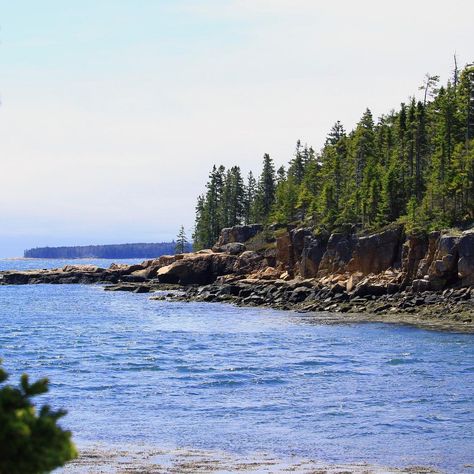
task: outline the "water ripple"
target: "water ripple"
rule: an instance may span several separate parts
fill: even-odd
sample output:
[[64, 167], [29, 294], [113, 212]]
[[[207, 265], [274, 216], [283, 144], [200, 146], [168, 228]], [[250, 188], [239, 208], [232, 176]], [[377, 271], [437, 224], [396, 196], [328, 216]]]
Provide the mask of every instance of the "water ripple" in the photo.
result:
[[26, 370], [34, 377], [47, 376], [52, 380], [51, 391], [44, 399], [53, 405], [67, 408], [69, 413], [64, 422], [80, 443], [102, 440], [113, 443], [139, 442], [243, 452], [267, 451], [285, 456], [292, 454], [340, 463], [365, 461], [385, 465], [433, 465], [449, 472], [462, 472], [462, 465], [473, 463], [474, 425], [472, 390], [474, 386], [474, 341], [471, 335], [441, 333], [394, 325], [372, 324], [329, 325], [313, 324], [307, 315], [213, 304], [178, 304], [150, 301], [147, 295], [108, 293], [95, 286], [66, 285], [58, 286], [37, 285], [20, 287], [0, 287], [0, 354], [13, 379]]

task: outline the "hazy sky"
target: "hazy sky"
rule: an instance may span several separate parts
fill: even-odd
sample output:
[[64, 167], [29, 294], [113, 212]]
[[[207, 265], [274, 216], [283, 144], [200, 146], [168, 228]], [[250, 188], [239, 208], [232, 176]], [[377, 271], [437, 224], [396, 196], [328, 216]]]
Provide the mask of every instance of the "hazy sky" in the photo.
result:
[[181, 223], [191, 230], [196, 196], [201, 192], [213, 163], [240, 164], [244, 171], [259, 169], [263, 153], [270, 152], [278, 165], [289, 161], [297, 138], [319, 149], [329, 128], [338, 119], [351, 129], [368, 105], [377, 117], [416, 93], [426, 71], [448, 79], [455, 50], [461, 65], [474, 60], [474, 1], [399, 0], [395, 2], [360, 0], [321, 1], [317, 0], [0, 0], [0, 161], [0, 256], [21, 255], [24, 247], [168, 240], [175, 236]]

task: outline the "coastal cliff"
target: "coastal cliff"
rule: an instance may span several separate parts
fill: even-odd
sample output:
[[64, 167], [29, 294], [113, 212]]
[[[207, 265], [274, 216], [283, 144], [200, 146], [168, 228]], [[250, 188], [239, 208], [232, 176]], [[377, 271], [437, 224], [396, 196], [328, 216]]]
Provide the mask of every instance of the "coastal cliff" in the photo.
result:
[[403, 226], [393, 226], [375, 234], [359, 235], [353, 225], [333, 234], [318, 234], [313, 229], [304, 227], [294, 228], [275, 226], [268, 228], [257, 224], [223, 229], [214, 247], [192, 253], [163, 256], [134, 265], [112, 264], [107, 270], [95, 266], [69, 265], [60, 269], [49, 270], [0, 272], [0, 284], [69, 283], [108, 283], [108, 291], [131, 291], [142, 293], [180, 287], [184, 292], [160, 294], [151, 298], [229, 302], [241, 305], [266, 306], [310, 312], [351, 313], [369, 313], [387, 319], [402, 315], [429, 320], [438, 319], [459, 323], [467, 330], [473, 330], [474, 302], [474, 230], [434, 232], [424, 235], [406, 235]]
[[317, 234], [310, 228], [281, 229], [263, 230], [259, 224], [225, 229], [213, 249], [178, 256], [167, 260], [167, 265], [161, 266], [157, 274], [160, 281], [167, 283], [194, 284], [210, 283], [220, 277], [240, 278], [296, 280], [311, 280], [315, 283], [330, 287], [336, 285], [348, 293], [360, 295], [369, 294], [376, 296], [408, 289], [416, 292], [466, 288], [474, 285], [474, 230], [459, 232], [435, 232], [425, 235], [406, 235], [402, 226], [393, 226], [381, 232], [359, 236], [351, 226], [344, 231], [328, 235]]

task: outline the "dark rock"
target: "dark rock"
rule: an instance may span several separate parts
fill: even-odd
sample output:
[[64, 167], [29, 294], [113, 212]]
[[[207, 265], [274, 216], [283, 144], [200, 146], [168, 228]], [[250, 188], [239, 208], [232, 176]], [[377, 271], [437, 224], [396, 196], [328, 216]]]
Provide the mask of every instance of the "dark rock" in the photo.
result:
[[379, 313], [384, 312], [390, 309], [391, 309], [392, 306], [389, 304], [385, 304], [378, 306], [372, 311], [375, 313]]
[[123, 291], [134, 292], [137, 288], [137, 286], [132, 284], [116, 284], [118, 285], [113, 285], [104, 287], [105, 292], [106, 291]]
[[357, 242], [357, 238], [355, 235], [346, 233], [335, 233], [330, 236], [328, 241], [326, 250], [320, 262], [317, 275], [320, 277], [332, 274], [344, 272], [348, 263], [351, 260], [353, 252]]
[[358, 284], [353, 292], [353, 296], [380, 296], [386, 294], [387, 288], [383, 284], [379, 284], [373, 283], [365, 280]]
[[428, 279], [429, 269], [433, 261], [435, 255], [439, 240], [440, 236], [440, 232], [435, 231], [428, 234], [428, 248], [427, 252], [423, 258], [419, 263], [416, 275], [416, 279]]
[[295, 261], [299, 260], [303, 251], [305, 243], [306, 238], [312, 236], [312, 230], [309, 228], [298, 228], [300, 229], [295, 229], [290, 232], [290, 236], [293, 249], [294, 257]]
[[246, 250], [246, 249], [245, 245], [239, 242], [232, 242], [216, 248], [214, 250], [218, 252], [221, 252], [226, 253], [232, 255], [236, 255], [240, 254]]
[[426, 291], [430, 289], [430, 283], [428, 280], [422, 279], [415, 279], [414, 281], [413, 279], [412, 287], [413, 291], [418, 292], [422, 292]]
[[307, 299], [311, 292], [308, 288], [302, 287], [300, 287], [293, 290], [288, 299], [290, 302], [295, 303], [299, 303]]
[[424, 297], [425, 304], [434, 304], [438, 302], [440, 298], [439, 297], [438, 295], [434, 293], [430, 293]]
[[244, 225], [227, 228], [222, 229], [220, 236], [216, 244], [216, 247], [221, 247], [227, 244], [237, 242], [244, 243], [256, 235], [263, 230], [263, 226], [260, 224], [253, 224], [251, 225]]
[[146, 280], [145, 276], [137, 275], [126, 274], [121, 277], [121, 281], [126, 282], [132, 282], [136, 283], [145, 282]]
[[344, 293], [346, 290], [346, 288], [344, 284], [337, 282], [339, 283], [336, 283], [329, 288], [329, 293], [330, 291], [331, 296]]
[[320, 264], [327, 247], [327, 238], [322, 236], [318, 237], [311, 235], [305, 235], [303, 248], [301, 252], [299, 269], [300, 273], [303, 278], [312, 278], [317, 276]]
[[247, 305], [257, 306], [261, 305], [265, 303], [265, 301], [262, 297], [255, 295], [251, 295], [243, 300], [242, 302]]
[[234, 264], [233, 272], [241, 274], [247, 273], [251, 273], [262, 268], [265, 264], [263, 255], [257, 252], [247, 250], [239, 255], [236, 260]]
[[277, 252], [276, 247], [274, 248], [269, 248], [264, 250], [263, 255], [264, 261], [264, 265], [267, 267], [275, 267], [277, 263]]

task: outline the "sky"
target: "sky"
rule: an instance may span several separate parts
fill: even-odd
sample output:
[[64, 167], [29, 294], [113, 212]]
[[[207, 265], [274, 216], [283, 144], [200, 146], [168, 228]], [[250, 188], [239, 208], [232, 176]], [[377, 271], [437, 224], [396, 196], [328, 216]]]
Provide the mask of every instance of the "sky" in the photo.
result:
[[202, 192], [212, 164], [240, 165], [245, 174], [250, 170], [259, 171], [264, 153], [270, 153], [278, 167], [291, 159], [297, 138], [319, 150], [334, 121], [339, 120], [350, 130], [368, 106], [376, 118], [412, 96], [419, 96], [418, 88], [426, 73], [439, 74], [444, 81], [450, 77], [455, 52], [461, 66], [474, 60], [474, 1], [400, 0], [391, 3], [372, 0], [201, 0], [0, 0], [0, 257], [22, 256], [25, 247], [165, 241], [174, 239], [182, 223], [191, 235], [196, 197]]

